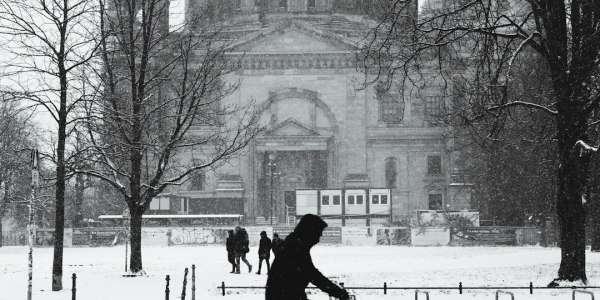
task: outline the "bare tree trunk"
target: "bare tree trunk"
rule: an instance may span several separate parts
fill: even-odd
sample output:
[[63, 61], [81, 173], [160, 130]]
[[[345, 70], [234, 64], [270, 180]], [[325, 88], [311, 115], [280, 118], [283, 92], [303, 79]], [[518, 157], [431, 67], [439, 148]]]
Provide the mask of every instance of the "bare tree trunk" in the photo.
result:
[[598, 186], [599, 182], [598, 178], [598, 174], [599, 170], [597, 169], [598, 165], [595, 161], [592, 165], [593, 171], [590, 172], [591, 179], [590, 183], [590, 187], [592, 190], [589, 197], [589, 205], [591, 221], [592, 237], [591, 252], [600, 252], [600, 198]]
[[[59, 61], [60, 82], [61, 86], [60, 99], [58, 138], [57, 153], [56, 184], [56, 195], [55, 199], [56, 203], [55, 214], [55, 229], [54, 250], [52, 276], [52, 291], [58, 291], [62, 290], [63, 256], [64, 221], [64, 205], [65, 185], [66, 171], [64, 157], [65, 152], [67, 113], [66, 109], [67, 103], [67, 81], [66, 72], [64, 68], [64, 58]], [[65, 46], [61, 45], [61, 48]]]
[[[592, 235], [592, 239], [591, 250], [593, 252], [600, 252], [600, 217], [598, 214], [599, 212], [597, 207], [591, 210]], [[592, 201], [597, 202], [597, 199]], [[596, 205], [598, 204], [594, 204], [592, 205]]]
[[4, 192], [4, 196], [2, 200], [0, 202], [0, 247], [4, 246], [3, 245], [2, 222], [2, 220], [5, 214], [7, 204], [8, 186], [9, 186], [8, 183], [5, 182]]
[[75, 191], [74, 210], [74, 214], [73, 218], [72, 223], [73, 228], [77, 228], [82, 226], [82, 205], [84, 196], [85, 186], [84, 175], [78, 172], [75, 179]]
[[0, 247], [4, 246], [3, 245], [3, 239], [2, 228], [3, 230], [2, 222], [3, 214], [1, 210], [3, 208], [0, 208]]
[[130, 209], [130, 243], [131, 247], [130, 260], [130, 271], [133, 273], [137, 273], [143, 270], [142, 260], [141, 243], [141, 236], [143, 209]]
[[[585, 140], [585, 128], [587, 124], [579, 104], [575, 101], [569, 101], [569, 93], [565, 91], [564, 97], [559, 102], [559, 109], [561, 113], [558, 119], [558, 141], [560, 166], [558, 172], [558, 186], [557, 213], [559, 222], [561, 253], [561, 262], [558, 273], [558, 280], [576, 281], [580, 280], [587, 282], [585, 263], [585, 227], [586, 215], [584, 199], [587, 191], [587, 180], [589, 176], [589, 155], [583, 153], [582, 149], [577, 145], [578, 140]], [[563, 91], [568, 89], [565, 83]], [[570, 97], [577, 97], [576, 94]]]
[[[585, 269], [585, 219], [586, 213], [582, 204], [581, 195], [579, 191], [573, 189], [573, 178], [577, 176], [577, 168], [573, 162], [567, 162], [562, 158], [562, 165], [559, 171], [559, 187], [557, 213], [559, 222], [561, 247], [561, 262], [558, 274], [558, 280], [564, 280], [573, 281], [578, 280], [587, 281]], [[574, 161], [572, 158], [566, 160]]]

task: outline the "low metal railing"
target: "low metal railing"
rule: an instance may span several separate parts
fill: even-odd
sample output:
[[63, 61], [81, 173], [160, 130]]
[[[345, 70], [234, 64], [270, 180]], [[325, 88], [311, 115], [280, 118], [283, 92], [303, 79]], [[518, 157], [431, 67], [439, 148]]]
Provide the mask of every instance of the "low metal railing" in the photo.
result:
[[[382, 290], [384, 295], [387, 295], [388, 291], [393, 290], [416, 290], [420, 291], [439, 290], [457, 290], [459, 294], [463, 294], [463, 291], [470, 290], [500, 290], [501, 292], [507, 290], [529, 290], [529, 294], [533, 294], [534, 290], [548, 290], [571, 289], [575, 290], [600, 289], [600, 286], [560, 286], [554, 287], [538, 286], [534, 286], [531, 281], [528, 286], [463, 286], [463, 282], [459, 282], [457, 286], [390, 286], [385, 282], [380, 286], [345, 286], [345, 289], [350, 290]], [[226, 286], [224, 281], [216, 288], [221, 290], [222, 296], [226, 296], [226, 289], [265, 289], [265, 286]], [[307, 289], [319, 289], [316, 287], [307, 287]]]

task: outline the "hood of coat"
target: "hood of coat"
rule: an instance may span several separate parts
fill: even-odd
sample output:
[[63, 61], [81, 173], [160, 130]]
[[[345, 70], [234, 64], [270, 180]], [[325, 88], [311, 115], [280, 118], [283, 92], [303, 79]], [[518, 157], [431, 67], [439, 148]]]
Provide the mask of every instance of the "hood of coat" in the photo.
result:
[[309, 248], [317, 244], [319, 241], [324, 229], [329, 225], [317, 215], [308, 214], [303, 216], [296, 227], [291, 235], [298, 239], [301, 243], [306, 244]]

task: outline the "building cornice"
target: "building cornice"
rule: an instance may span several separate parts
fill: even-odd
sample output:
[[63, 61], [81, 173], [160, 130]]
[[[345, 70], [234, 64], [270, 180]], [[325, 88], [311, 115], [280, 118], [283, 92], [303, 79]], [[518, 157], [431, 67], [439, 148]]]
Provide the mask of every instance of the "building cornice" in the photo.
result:
[[351, 51], [335, 51], [337, 52], [314, 53], [244, 53], [228, 53], [230, 64], [240, 64], [241, 69], [248, 70], [264, 70], [293, 69], [355, 69], [356, 63], [356, 55]]

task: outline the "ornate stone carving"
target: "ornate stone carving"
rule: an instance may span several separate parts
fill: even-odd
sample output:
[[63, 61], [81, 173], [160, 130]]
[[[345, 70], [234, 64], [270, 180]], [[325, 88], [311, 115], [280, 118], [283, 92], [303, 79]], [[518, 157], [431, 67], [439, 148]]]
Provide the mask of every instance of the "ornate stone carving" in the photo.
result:
[[241, 55], [233, 54], [229, 56], [231, 65], [237, 64], [241, 60], [241, 68], [247, 70], [264, 70], [287, 69], [353, 69], [355, 65], [355, 57], [353, 53], [349, 52], [341, 53], [317, 53], [313, 54], [291, 53], [277, 53], [249, 54]]

